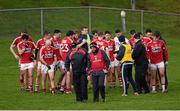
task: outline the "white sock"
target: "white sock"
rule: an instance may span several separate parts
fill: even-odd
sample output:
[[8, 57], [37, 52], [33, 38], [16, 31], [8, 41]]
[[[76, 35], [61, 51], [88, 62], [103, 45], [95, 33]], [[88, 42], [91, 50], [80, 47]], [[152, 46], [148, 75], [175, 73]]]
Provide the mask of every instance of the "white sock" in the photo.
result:
[[152, 91], [155, 91], [156, 90], [156, 86], [152, 86]]
[[165, 91], [165, 85], [162, 85], [162, 91]]

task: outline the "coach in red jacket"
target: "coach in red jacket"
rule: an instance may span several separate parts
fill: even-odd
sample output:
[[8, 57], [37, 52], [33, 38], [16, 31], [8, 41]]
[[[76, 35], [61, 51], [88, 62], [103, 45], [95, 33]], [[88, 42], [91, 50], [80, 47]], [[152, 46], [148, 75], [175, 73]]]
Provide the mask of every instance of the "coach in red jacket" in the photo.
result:
[[93, 87], [93, 96], [94, 94], [93, 100], [94, 102], [98, 102], [99, 100], [99, 91], [100, 91], [102, 99], [102, 102], [105, 102], [105, 87], [104, 85], [105, 75], [108, 71], [110, 63], [110, 61], [108, 57], [104, 51], [98, 48], [97, 44], [94, 42], [93, 41], [90, 45], [91, 50], [92, 50], [89, 55], [88, 64], [88, 68], [90, 72], [92, 77]]

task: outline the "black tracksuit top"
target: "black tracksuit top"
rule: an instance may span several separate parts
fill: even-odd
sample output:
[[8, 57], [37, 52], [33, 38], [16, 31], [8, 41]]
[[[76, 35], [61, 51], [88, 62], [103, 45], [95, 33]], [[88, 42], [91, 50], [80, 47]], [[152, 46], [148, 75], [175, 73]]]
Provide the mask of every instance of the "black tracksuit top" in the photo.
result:
[[66, 58], [65, 63], [65, 67], [68, 72], [70, 69], [70, 64], [72, 64], [72, 68], [73, 72], [86, 72], [87, 64], [87, 57], [88, 55], [86, 49], [81, 48], [81, 49], [76, 50], [78, 51], [72, 51], [74, 50], [69, 51], [69, 52]]
[[137, 65], [139, 65], [148, 64], [148, 60], [146, 56], [146, 49], [144, 45], [141, 40], [138, 40], [136, 43], [132, 53], [132, 58], [134, 59], [134, 63]]

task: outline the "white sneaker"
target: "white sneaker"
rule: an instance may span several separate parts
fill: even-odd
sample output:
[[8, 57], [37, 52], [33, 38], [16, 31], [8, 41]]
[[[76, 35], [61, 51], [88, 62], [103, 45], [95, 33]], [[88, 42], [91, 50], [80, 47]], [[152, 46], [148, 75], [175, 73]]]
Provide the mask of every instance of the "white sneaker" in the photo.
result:
[[126, 94], [122, 94], [122, 96], [129, 96]]
[[140, 95], [136, 92], [133, 94], [136, 96]]
[[162, 93], [167, 93], [169, 91], [167, 90], [162, 90]]

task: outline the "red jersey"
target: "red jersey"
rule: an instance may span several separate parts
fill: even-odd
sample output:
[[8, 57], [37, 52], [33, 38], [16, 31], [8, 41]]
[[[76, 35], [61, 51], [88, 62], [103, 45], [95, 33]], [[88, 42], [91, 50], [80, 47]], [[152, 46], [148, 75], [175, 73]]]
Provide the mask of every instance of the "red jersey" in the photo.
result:
[[61, 48], [61, 56], [63, 61], [65, 61], [68, 53], [72, 48], [72, 46], [73, 40], [68, 37], [67, 37], [62, 40], [60, 48]]
[[95, 41], [92, 42], [96, 42], [98, 47], [103, 50], [104, 50], [105, 52], [106, 48], [108, 48], [108, 43], [104, 40], [98, 40], [98, 39]]
[[137, 40], [133, 37], [132, 36], [129, 40], [129, 42], [132, 48], [134, 48], [136, 41]]
[[148, 37], [142, 37], [141, 39], [143, 43], [145, 46], [146, 48], [149, 42], [150, 43], [152, 40]]
[[92, 41], [92, 42], [96, 42], [98, 39], [97, 38], [93, 38]]
[[54, 58], [56, 55], [55, 48], [51, 46], [49, 47], [44, 47], [46, 46], [42, 47], [40, 51], [40, 55], [48, 65], [49, 65], [53, 64], [54, 60]]
[[110, 61], [114, 61], [114, 57], [115, 47], [115, 41], [111, 39], [112, 40], [106, 41], [108, 46], [109, 55]]
[[61, 41], [60, 39], [54, 39], [54, 38], [50, 41], [52, 41], [52, 45], [55, 49], [56, 54], [57, 58], [57, 62], [58, 61], [62, 60], [60, 53], [60, 49]]
[[72, 38], [73, 42], [78, 43], [78, 39], [79, 41], [78, 37], [74, 36], [73, 35], [73, 40]]
[[89, 56], [90, 62], [90, 64], [91, 68], [90, 66], [91, 71], [96, 71], [105, 69], [105, 62], [104, 62], [102, 54], [101, 49], [99, 49], [97, 54], [95, 55], [91, 52], [90, 52]]
[[[13, 45], [17, 46], [19, 42], [20, 43], [23, 39], [22, 40], [22, 36], [18, 36], [20, 37], [15, 38], [13, 42]], [[31, 41], [33, 41], [31, 36], [29, 36], [29, 41], [33, 42]]]
[[154, 64], [159, 63], [164, 61], [168, 61], [168, 55], [167, 48], [165, 46], [164, 42], [157, 40], [151, 40], [153, 41], [149, 43], [147, 47], [147, 52], [149, 60], [150, 58], [150, 63]]
[[[45, 47], [45, 42], [44, 38], [42, 38], [38, 40], [36, 44], [38, 50], [40, 51], [40, 50], [44, 45]], [[40, 53], [38, 53], [38, 61], [40, 61]]]
[[30, 59], [30, 57], [33, 55], [32, 50], [35, 49], [35, 44], [33, 42], [29, 41], [27, 41], [27, 43], [20, 42], [17, 46], [19, 50], [20, 48], [21, 50], [25, 48], [25, 50], [20, 56], [20, 62], [21, 64], [30, 63], [34, 60]]

